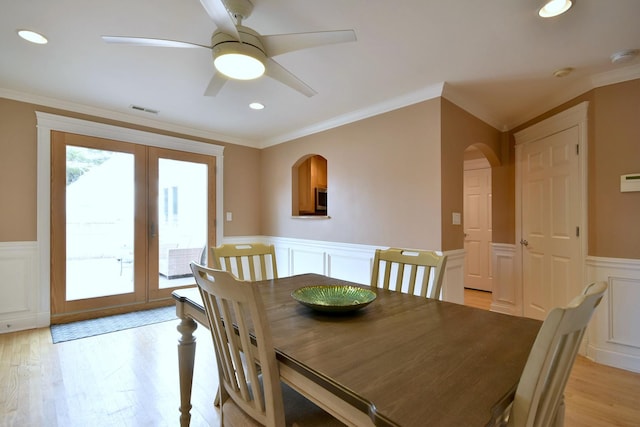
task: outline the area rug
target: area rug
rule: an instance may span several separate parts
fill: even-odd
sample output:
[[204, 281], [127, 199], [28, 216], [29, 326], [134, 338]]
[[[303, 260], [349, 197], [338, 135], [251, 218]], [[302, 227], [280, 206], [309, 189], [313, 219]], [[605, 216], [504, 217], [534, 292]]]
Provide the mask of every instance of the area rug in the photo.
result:
[[175, 306], [171, 306], [117, 315], [108, 316], [100, 318], [63, 324], [53, 325], [50, 327], [53, 344], [57, 343], [89, 337], [147, 325], [177, 319]]

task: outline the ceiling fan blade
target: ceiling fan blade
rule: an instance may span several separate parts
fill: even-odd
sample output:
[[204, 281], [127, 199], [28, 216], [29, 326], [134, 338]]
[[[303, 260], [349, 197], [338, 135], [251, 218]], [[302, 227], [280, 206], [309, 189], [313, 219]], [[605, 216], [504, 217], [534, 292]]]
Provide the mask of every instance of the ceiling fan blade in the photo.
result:
[[332, 31], [286, 34], [262, 36], [261, 39], [267, 55], [270, 57], [293, 51], [324, 45], [348, 42], [356, 41], [356, 36], [354, 30], [339, 30], [337, 31]]
[[236, 27], [235, 23], [222, 0], [200, 0], [201, 4], [216, 26], [218, 30], [234, 37], [240, 42], [240, 36]]
[[214, 74], [211, 79], [205, 91], [204, 95], [213, 97], [216, 96], [227, 81], [227, 78], [220, 73], [214, 71]]
[[299, 79], [271, 58], [268, 58], [266, 67], [265, 74], [274, 79], [309, 97], [313, 96], [318, 93]]
[[100, 36], [106, 43], [120, 44], [124, 44], [138, 46], [166, 47], [187, 48], [205, 48], [210, 49], [209, 46], [202, 45], [186, 42], [173, 40], [150, 38], [119, 36]]

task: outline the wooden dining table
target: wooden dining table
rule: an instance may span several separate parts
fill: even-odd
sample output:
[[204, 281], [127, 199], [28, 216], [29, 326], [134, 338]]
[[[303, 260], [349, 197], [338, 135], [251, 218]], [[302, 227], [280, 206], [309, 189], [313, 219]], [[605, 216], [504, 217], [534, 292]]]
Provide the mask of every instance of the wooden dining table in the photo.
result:
[[[346, 313], [316, 312], [293, 299], [290, 294], [297, 288], [313, 285], [350, 285], [368, 287], [316, 274], [305, 274], [258, 282], [270, 326], [282, 380], [348, 425], [415, 426], [488, 426], [496, 423], [512, 401], [520, 376], [541, 323], [537, 320], [501, 314], [457, 304], [380, 289], [373, 289], [378, 296], [371, 304], [357, 311]], [[195, 347], [194, 333], [198, 323], [209, 327], [197, 287], [174, 291], [180, 334], [178, 347], [181, 397], [181, 426], [189, 426]]]

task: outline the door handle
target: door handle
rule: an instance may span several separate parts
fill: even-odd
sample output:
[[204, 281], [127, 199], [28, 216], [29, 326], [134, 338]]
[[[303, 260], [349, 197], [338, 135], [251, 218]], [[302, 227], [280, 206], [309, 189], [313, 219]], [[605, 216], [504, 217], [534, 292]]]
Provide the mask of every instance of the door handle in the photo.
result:
[[520, 244], [524, 246], [528, 246], [529, 242], [527, 240], [523, 239], [521, 239], [520, 242]]

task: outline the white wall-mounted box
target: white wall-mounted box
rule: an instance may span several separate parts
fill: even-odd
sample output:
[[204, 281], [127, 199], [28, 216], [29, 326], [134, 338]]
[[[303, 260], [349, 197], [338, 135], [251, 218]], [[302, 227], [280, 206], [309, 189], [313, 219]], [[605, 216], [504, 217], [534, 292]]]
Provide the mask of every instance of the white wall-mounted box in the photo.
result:
[[640, 191], [640, 173], [635, 173], [637, 174], [632, 174], [622, 175], [621, 177], [620, 192], [631, 192]]

